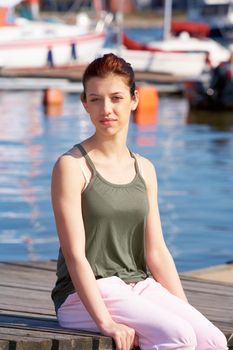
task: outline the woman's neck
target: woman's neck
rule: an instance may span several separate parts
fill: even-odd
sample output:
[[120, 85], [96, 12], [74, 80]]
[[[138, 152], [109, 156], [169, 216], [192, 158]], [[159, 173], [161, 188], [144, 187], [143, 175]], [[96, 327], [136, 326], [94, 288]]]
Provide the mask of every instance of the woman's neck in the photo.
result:
[[128, 148], [126, 143], [126, 139], [122, 141], [122, 138], [114, 138], [104, 139], [97, 137], [99, 136], [95, 134], [85, 141], [85, 142], [89, 150], [90, 151], [94, 150], [95, 155], [97, 152], [102, 154], [102, 156], [111, 159], [116, 159], [114, 160], [121, 159], [125, 156], [128, 155]]

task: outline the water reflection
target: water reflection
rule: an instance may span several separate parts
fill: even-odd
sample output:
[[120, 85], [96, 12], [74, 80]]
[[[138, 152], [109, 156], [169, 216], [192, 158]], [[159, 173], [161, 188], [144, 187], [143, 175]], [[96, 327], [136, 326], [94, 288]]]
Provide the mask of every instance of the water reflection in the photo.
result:
[[63, 104], [47, 104], [49, 105], [44, 105], [44, 110], [43, 108], [45, 116], [50, 117], [57, 117], [62, 116], [64, 111], [63, 110]]
[[143, 147], [147, 147], [152, 148], [156, 146], [156, 125], [143, 126], [135, 124], [134, 133], [134, 143], [138, 145], [136, 146]]
[[221, 131], [232, 131], [233, 129], [233, 111], [216, 111], [194, 110], [189, 110], [187, 116], [187, 123], [190, 124], [205, 124], [210, 126]]
[[[0, 205], [1, 209], [2, 227], [0, 239], [6, 246], [6, 250], [11, 248], [11, 244], [18, 245], [23, 248], [22, 255], [25, 255], [25, 259], [35, 260], [41, 258], [34, 248], [34, 237], [44, 230], [44, 224], [41, 218], [43, 214], [38, 203], [38, 199], [41, 188], [34, 181], [35, 178], [39, 178], [42, 174], [42, 168], [45, 161], [43, 158], [43, 144], [38, 140], [43, 134], [44, 130], [40, 112], [41, 96], [38, 92], [30, 93], [30, 98], [28, 98], [28, 93], [2, 93], [0, 95], [0, 101], [2, 109], [1, 114], [0, 152], [1, 168], [1, 185], [0, 190], [2, 194]], [[12, 257], [10, 249], [8, 253]]]

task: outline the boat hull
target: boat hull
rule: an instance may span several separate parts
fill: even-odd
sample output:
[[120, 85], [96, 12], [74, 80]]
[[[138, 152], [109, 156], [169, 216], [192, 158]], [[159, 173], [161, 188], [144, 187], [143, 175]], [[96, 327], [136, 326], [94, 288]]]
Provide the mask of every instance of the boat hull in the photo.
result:
[[95, 32], [94, 30], [85, 32], [81, 30], [79, 33], [77, 26], [61, 26], [57, 24], [50, 26], [46, 24], [41, 24], [37, 26], [34, 24], [10, 28], [0, 28], [0, 67], [5, 68], [39, 68], [47, 65], [56, 66], [66, 65], [73, 62], [80, 64], [87, 64], [96, 57], [105, 42], [106, 32]]
[[190, 78], [199, 76], [203, 71], [206, 67], [205, 58], [206, 60], [206, 54], [203, 52], [155, 52], [140, 50], [131, 50], [124, 48], [119, 49], [121, 50], [113, 49], [110, 50], [106, 49], [102, 50], [101, 53], [106, 53], [110, 51], [120, 55], [127, 61], [131, 64], [134, 70], [140, 72], [151, 72], [160, 74], [169, 75], [182, 78]]
[[191, 81], [185, 83], [184, 93], [187, 99], [188, 99], [189, 105], [191, 109], [206, 110], [210, 110], [214, 111], [219, 110], [233, 110], [233, 81], [230, 81], [224, 88], [220, 94], [207, 85], [200, 81]]
[[122, 35], [124, 47], [126, 48], [121, 50], [123, 57], [129, 57], [133, 65], [137, 67], [136, 69], [144, 69], [148, 71], [152, 71], [183, 76], [184, 77], [196, 77], [210, 68], [218, 66], [220, 62], [228, 60], [230, 55], [229, 51], [211, 39], [203, 39], [191, 38], [186, 35], [176, 38], [172, 37], [168, 39], [144, 44], [130, 38], [125, 34]]

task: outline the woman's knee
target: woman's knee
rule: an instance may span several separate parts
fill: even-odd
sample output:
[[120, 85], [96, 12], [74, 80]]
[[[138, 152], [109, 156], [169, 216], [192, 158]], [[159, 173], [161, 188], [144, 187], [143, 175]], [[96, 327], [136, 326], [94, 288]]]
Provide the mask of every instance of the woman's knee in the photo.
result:
[[193, 329], [189, 323], [183, 321], [183, 322], [177, 325], [176, 326], [175, 330], [174, 345], [176, 346], [175, 349], [179, 346], [179, 349], [192, 350], [196, 349], [197, 345], [197, 342], [196, 335]]
[[228, 348], [227, 344], [227, 340], [225, 336], [217, 327], [213, 326], [211, 330], [209, 332], [208, 330], [204, 331], [200, 338], [200, 336], [198, 336], [198, 349], [203, 350], [210, 350], [208, 349], [217, 350], [227, 350]]
[[[158, 330], [151, 335], [151, 350], [155, 345], [157, 349], [162, 350], [167, 349], [171, 350], [175, 349], [190, 350], [194, 350], [197, 346], [197, 342], [196, 335], [193, 329], [188, 322], [182, 320], [178, 320], [178, 322], [171, 324], [168, 319], [167, 325], [165, 328]], [[141, 348], [144, 349], [144, 347]]]

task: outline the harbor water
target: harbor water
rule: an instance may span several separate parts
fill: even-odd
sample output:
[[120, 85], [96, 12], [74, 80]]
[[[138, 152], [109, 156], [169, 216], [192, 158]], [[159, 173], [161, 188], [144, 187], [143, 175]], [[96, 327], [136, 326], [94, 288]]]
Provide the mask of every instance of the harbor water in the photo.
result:
[[[233, 148], [233, 129], [226, 115], [218, 115], [217, 119], [190, 114], [186, 100], [182, 97], [168, 96], [161, 96], [156, 124], [152, 126], [139, 126], [131, 122], [129, 130], [128, 145], [131, 150], [149, 158], [154, 164], [157, 170], [159, 189], [159, 204], [164, 236], [180, 272], [224, 263], [233, 260]], [[79, 100], [79, 94], [67, 94], [60, 115], [56, 117], [48, 117], [43, 110], [42, 99], [42, 92], [11, 92], [1, 91], [0, 96], [0, 118], [1, 122], [0, 133], [0, 261], [16, 261], [57, 259], [58, 242], [50, 200], [50, 178], [53, 165], [58, 156], [77, 143], [92, 134], [93, 128]]]

